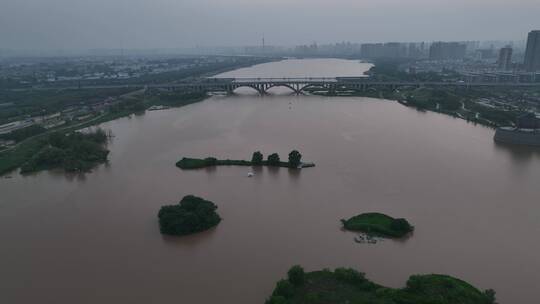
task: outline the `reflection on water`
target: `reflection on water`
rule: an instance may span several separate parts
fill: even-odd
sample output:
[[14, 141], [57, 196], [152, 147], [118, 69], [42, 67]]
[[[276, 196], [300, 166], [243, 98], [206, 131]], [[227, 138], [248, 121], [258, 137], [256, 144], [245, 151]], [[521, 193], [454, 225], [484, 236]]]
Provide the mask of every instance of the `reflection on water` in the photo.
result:
[[[540, 244], [531, 236], [540, 231], [540, 186], [540, 160], [538, 153], [523, 149], [508, 149], [493, 144], [493, 130], [435, 113], [421, 113], [392, 102], [365, 98], [341, 98], [281, 96], [216, 97], [178, 109], [151, 112], [135, 118], [123, 118], [103, 125], [116, 135], [110, 145], [110, 166], [101, 165], [87, 175], [67, 175], [52, 171], [0, 180], [0, 303], [155, 303], [177, 301], [184, 303], [262, 303], [291, 265], [301, 264], [308, 270], [349, 266], [365, 272], [369, 278], [387, 286], [402, 287], [410, 275], [418, 273], [444, 273], [459, 277], [483, 289], [495, 288], [500, 303], [534, 303], [540, 275]], [[162, 205], [174, 203], [189, 194], [198, 195], [216, 203], [223, 221], [212, 230], [185, 238], [171, 238], [160, 235], [156, 214]], [[415, 234], [407, 240], [386, 240], [370, 246], [360, 246], [354, 242], [354, 233], [341, 231], [340, 220], [364, 212], [379, 212], [408, 219], [415, 228]], [[277, 151], [284, 160], [292, 149], [299, 149], [306, 161], [313, 161], [318, 166], [299, 171], [282, 168], [221, 167], [190, 171], [179, 170], [174, 164], [183, 156], [249, 159], [254, 151], [261, 151], [266, 155]], [[333, 70], [350, 66], [346, 61], [330, 61]], [[253, 179], [246, 176], [251, 170], [255, 173]]]
[[178, 237], [166, 235], [160, 235], [165, 245], [182, 248], [199, 246], [202, 242], [207, 242], [212, 239], [215, 233], [216, 227], [210, 229], [199, 233], [195, 235], [190, 235], [182, 237]]
[[510, 156], [517, 164], [521, 164], [526, 165], [533, 161], [538, 161], [540, 158], [540, 148], [538, 147], [526, 146], [514, 145], [496, 142], [494, 140], [494, 145], [497, 150], [504, 152]]

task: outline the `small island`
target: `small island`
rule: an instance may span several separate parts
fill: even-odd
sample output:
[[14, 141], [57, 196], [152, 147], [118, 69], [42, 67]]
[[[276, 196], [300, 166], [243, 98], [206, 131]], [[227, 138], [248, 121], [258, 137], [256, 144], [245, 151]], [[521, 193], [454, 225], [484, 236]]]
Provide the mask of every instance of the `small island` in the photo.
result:
[[216, 213], [217, 207], [214, 203], [192, 195], [187, 195], [176, 205], [170, 205], [162, 206], [158, 214], [160, 228], [161, 234], [180, 236], [187, 235], [207, 230], [219, 224], [222, 218]]
[[410, 225], [406, 219], [400, 218], [396, 219], [384, 214], [378, 213], [365, 213], [353, 217], [347, 220], [342, 219], [341, 221], [345, 229], [355, 231], [360, 231], [368, 234], [385, 237], [394, 238], [402, 238], [414, 230], [414, 227]]
[[283, 167], [297, 169], [311, 167], [315, 167], [314, 163], [301, 162], [302, 155], [298, 151], [294, 150], [288, 154], [288, 162], [282, 162], [278, 154], [276, 153], [270, 154], [266, 160], [264, 160], [264, 156], [260, 151], [254, 152], [251, 160], [222, 160], [212, 157], [208, 157], [203, 159], [197, 158], [187, 158], [185, 157], [176, 163], [176, 166], [184, 170], [200, 169], [202, 168], [218, 166], [260, 166]]
[[414, 275], [409, 278], [404, 288], [388, 288], [373, 282], [366, 278], [365, 274], [349, 268], [338, 268], [334, 271], [326, 270], [305, 273], [301, 266], [293, 266], [288, 272], [288, 278], [278, 281], [271, 297], [267, 299], [266, 304], [294, 304], [309, 303], [313, 304], [334, 303], [402, 303], [413, 304], [417, 303], [430, 304], [495, 304], [495, 292], [490, 289], [483, 292], [468, 283], [450, 276], [434, 274], [426, 275]]

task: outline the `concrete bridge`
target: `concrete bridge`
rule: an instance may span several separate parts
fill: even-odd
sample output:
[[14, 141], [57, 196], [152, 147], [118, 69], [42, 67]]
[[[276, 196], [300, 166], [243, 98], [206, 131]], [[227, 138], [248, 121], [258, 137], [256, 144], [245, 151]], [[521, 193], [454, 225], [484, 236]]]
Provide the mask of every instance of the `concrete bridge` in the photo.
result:
[[194, 82], [162, 85], [149, 85], [148, 88], [163, 89], [172, 91], [178, 90], [233, 93], [237, 89], [243, 87], [248, 87], [253, 89], [262, 95], [267, 94], [269, 89], [276, 87], [284, 87], [289, 88], [294, 94], [302, 94], [310, 89], [332, 93], [347, 91], [365, 91], [371, 88], [383, 88], [396, 89], [400, 87], [458, 87], [462, 88], [481, 87], [540, 87], [540, 82], [533, 83], [515, 82], [466, 82], [462, 81], [450, 82], [419, 82], [397, 81], [378, 81], [365, 77], [307, 77], [305, 78], [209, 78], [199, 81]]

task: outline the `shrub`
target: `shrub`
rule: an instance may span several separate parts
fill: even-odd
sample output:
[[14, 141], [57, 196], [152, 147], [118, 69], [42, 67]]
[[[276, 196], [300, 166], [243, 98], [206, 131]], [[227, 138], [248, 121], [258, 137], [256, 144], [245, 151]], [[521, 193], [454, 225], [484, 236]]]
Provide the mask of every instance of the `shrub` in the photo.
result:
[[320, 298], [318, 293], [316, 292], [310, 292], [306, 294], [306, 302], [309, 303], [316, 303], [320, 301]]
[[496, 294], [494, 290], [492, 289], [488, 289], [484, 291], [484, 293], [487, 299], [488, 303], [489, 304], [494, 304], [496, 299], [495, 294]]
[[195, 196], [190, 195], [183, 198], [178, 205], [162, 206], [158, 214], [160, 229], [161, 233], [172, 235], [185, 235], [206, 230], [218, 224], [221, 220], [220, 216], [216, 213], [217, 206], [211, 202]]
[[277, 282], [276, 287], [272, 296], [274, 297], [278, 296], [282, 297], [286, 299], [292, 297], [294, 294], [294, 286], [287, 280], [281, 280]]
[[288, 156], [289, 166], [292, 168], [296, 168], [301, 164], [301, 160], [302, 156], [297, 150], [294, 150], [290, 152]]
[[263, 154], [259, 151], [255, 152], [254, 151], [252, 158], [252, 163], [256, 165], [261, 165], [263, 162]]
[[291, 283], [295, 286], [300, 286], [304, 284], [305, 278], [305, 274], [304, 270], [301, 266], [297, 265], [294, 265], [288, 272], [288, 278]]
[[204, 159], [204, 162], [207, 164], [205, 165], [211, 166], [215, 166], [217, 162], [217, 159], [213, 157], [208, 157]]
[[274, 166], [278, 166], [280, 163], [280, 158], [278, 154], [276, 153], [274, 153], [268, 156], [268, 164]]
[[397, 218], [399, 219], [394, 219], [391, 224], [391, 229], [393, 229], [393, 230], [405, 233], [411, 232], [413, 229], [413, 228], [406, 219], [402, 218]]
[[350, 268], [337, 268], [334, 272], [335, 276], [338, 280], [352, 284], [358, 284], [362, 283], [366, 280], [365, 278], [365, 274]]
[[345, 220], [341, 220], [345, 229], [355, 231], [360, 231], [371, 234], [388, 237], [399, 238], [403, 237], [415, 229], [404, 219], [395, 219], [387, 215], [379, 213], [364, 213]]
[[264, 303], [267, 304], [286, 304], [287, 302], [286, 298], [285, 298], [281, 296], [272, 296]]

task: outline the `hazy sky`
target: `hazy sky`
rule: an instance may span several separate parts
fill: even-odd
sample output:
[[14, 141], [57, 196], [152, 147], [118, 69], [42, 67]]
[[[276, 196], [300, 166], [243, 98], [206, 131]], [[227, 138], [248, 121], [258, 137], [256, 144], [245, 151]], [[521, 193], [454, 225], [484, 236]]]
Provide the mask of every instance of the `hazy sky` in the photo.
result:
[[208, 46], [257, 45], [264, 33], [268, 45], [292, 45], [316, 42], [320, 43], [346, 41], [359, 42], [382, 41], [482, 40], [523, 40], [530, 29], [540, 29], [540, 0], [304, 0], [0, 0], [0, 48], [25, 49], [72, 49], [105, 48], [171, 48]]

